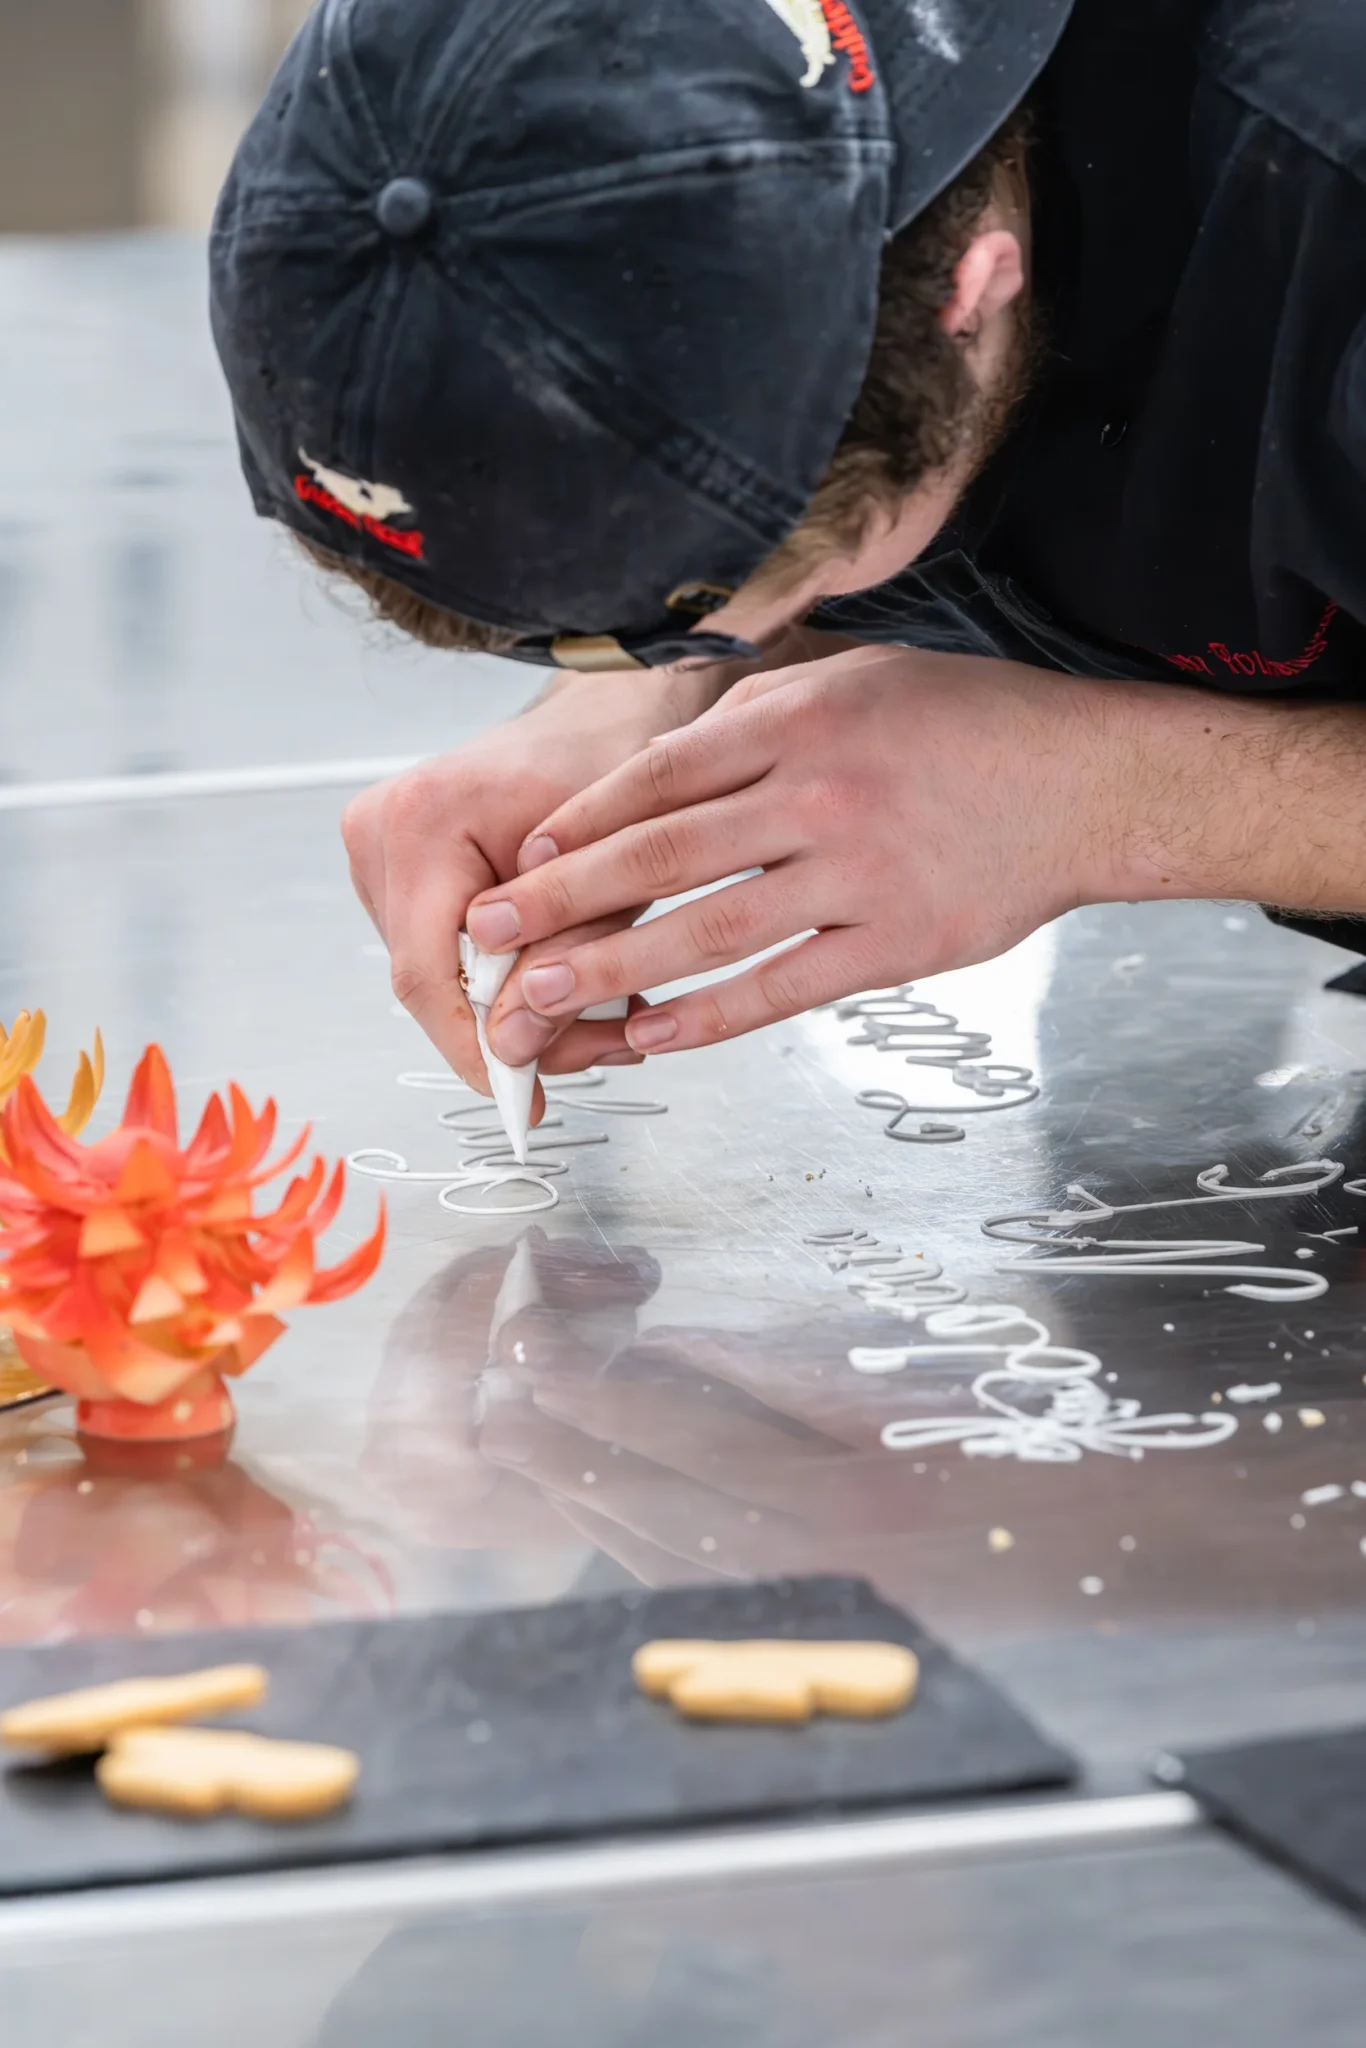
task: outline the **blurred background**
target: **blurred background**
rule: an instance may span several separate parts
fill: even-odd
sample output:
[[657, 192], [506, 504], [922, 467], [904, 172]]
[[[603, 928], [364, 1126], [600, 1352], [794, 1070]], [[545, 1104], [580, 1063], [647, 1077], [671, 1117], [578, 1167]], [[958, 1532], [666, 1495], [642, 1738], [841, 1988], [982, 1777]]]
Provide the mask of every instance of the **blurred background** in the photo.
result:
[[[309, 0], [0, 0], [0, 444], [7, 468], [0, 514], [0, 811], [9, 785], [166, 772], [214, 772], [322, 760], [364, 763], [356, 781], [373, 779], [390, 760], [438, 752], [490, 722], [490, 703], [511, 713], [541, 684], [536, 671], [483, 657], [439, 656], [371, 623], [348, 589], [328, 583], [274, 523], [256, 517], [240, 474], [230, 403], [209, 334], [206, 228], [234, 149]], [[42, 916], [36, 883], [9, 902], [0, 891], [0, 965], [24, 957], [14, 920]]]
[[0, 233], [63, 233], [148, 226], [204, 228], [232, 150], [282, 51], [307, 10], [307, 0], [0, 0]]

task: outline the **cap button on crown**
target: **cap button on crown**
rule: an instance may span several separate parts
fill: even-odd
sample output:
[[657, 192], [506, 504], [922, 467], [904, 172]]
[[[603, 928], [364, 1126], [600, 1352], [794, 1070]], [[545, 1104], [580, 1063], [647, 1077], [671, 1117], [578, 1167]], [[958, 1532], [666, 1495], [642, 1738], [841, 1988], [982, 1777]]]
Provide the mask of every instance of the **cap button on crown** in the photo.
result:
[[375, 201], [375, 213], [382, 230], [395, 239], [405, 239], [416, 235], [427, 223], [433, 211], [433, 195], [427, 183], [419, 178], [404, 176], [393, 179], [382, 188]]

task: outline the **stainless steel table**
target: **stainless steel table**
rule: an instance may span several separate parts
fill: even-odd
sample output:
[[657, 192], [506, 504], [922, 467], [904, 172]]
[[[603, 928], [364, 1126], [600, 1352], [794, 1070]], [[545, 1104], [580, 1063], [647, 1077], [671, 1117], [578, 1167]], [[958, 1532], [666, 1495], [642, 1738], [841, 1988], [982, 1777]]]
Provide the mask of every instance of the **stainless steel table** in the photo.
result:
[[[554, 2023], [558, 2039], [869, 2043], [1318, 2042], [1357, 2040], [1366, 1955], [1356, 1927], [1202, 1829], [1145, 1772], [1166, 1747], [1362, 1718], [1366, 1447], [1361, 1255], [1366, 1006], [1321, 986], [1346, 958], [1233, 905], [1168, 905], [1079, 912], [999, 962], [922, 985], [936, 1039], [850, 1045], [861, 1020], [826, 1012], [708, 1053], [661, 1059], [555, 1105], [576, 1146], [553, 1213], [477, 1221], [438, 1208], [435, 1183], [391, 1184], [392, 1248], [365, 1294], [304, 1316], [243, 1384], [230, 1463], [168, 1481], [86, 1477], [61, 1404], [0, 1420], [0, 1640], [548, 1600], [628, 1584], [818, 1569], [860, 1570], [990, 1672], [1086, 1761], [1085, 1821], [909, 1819], [903, 1837], [806, 1829], [496, 1859], [221, 1889], [194, 1887], [0, 1910], [0, 1989], [8, 2041], [343, 2041], [451, 2039], [517, 2043]], [[462, 1143], [436, 1116], [470, 1100], [399, 1083], [434, 1060], [388, 993], [385, 962], [348, 887], [335, 821], [364, 764], [441, 749], [526, 697], [524, 669], [413, 654], [358, 626], [249, 512], [204, 334], [200, 251], [155, 239], [0, 250], [0, 428], [13, 480], [0, 543], [0, 1014], [41, 1004], [51, 1017], [50, 1076], [102, 1025], [117, 1089], [147, 1039], [161, 1039], [188, 1101], [234, 1077], [335, 1154], [385, 1146], [424, 1171], [456, 1166]], [[906, 1066], [905, 1045], [1035, 1071], [1037, 1098], [973, 1092], [944, 1067]], [[897, 1090], [960, 1141], [900, 1144], [856, 1097]], [[378, 1184], [355, 1177], [337, 1241], [367, 1229]], [[983, 1234], [985, 1219], [1066, 1211], [1072, 1226], [1008, 1225], [1036, 1247]], [[1115, 1239], [1180, 1245], [1158, 1266], [1115, 1251]], [[851, 1286], [876, 1280], [899, 1246], [889, 1309]], [[601, 1113], [602, 1098], [665, 1103], [662, 1116]]]

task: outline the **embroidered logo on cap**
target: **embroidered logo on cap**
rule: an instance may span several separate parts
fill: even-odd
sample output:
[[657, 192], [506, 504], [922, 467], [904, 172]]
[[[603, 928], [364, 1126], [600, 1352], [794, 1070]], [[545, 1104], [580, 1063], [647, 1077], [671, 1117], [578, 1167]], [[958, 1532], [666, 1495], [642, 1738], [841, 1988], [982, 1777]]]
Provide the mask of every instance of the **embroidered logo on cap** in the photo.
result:
[[800, 82], [808, 90], [818, 84], [825, 71], [835, 62], [835, 51], [842, 51], [850, 58], [849, 90], [864, 93], [876, 82], [867, 43], [844, 0], [767, 0], [767, 4], [797, 39], [808, 67]]
[[296, 474], [293, 487], [300, 500], [313, 505], [378, 540], [381, 544], [420, 560], [423, 552], [424, 536], [421, 531], [393, 526], [392, 519], [413, 514], [414, 510], [398, 488], [347, 475], [312, 458], [303, 447], [299, 448], [300, 459], [312, 475]]

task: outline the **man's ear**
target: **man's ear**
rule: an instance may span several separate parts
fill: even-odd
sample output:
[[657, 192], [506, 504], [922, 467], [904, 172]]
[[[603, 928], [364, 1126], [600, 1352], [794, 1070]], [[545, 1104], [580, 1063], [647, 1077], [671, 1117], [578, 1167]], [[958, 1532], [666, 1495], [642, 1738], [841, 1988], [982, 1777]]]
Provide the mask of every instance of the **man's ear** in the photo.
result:
[[951, 338], [973, 341], [984, 326], [1014, 300], [1023, 288], [1025, 280], [1023, 251], [1017, 235], [1006, 229], [997, 227], [977, 235], [955, 269], [953, 293], [938, 317]]

